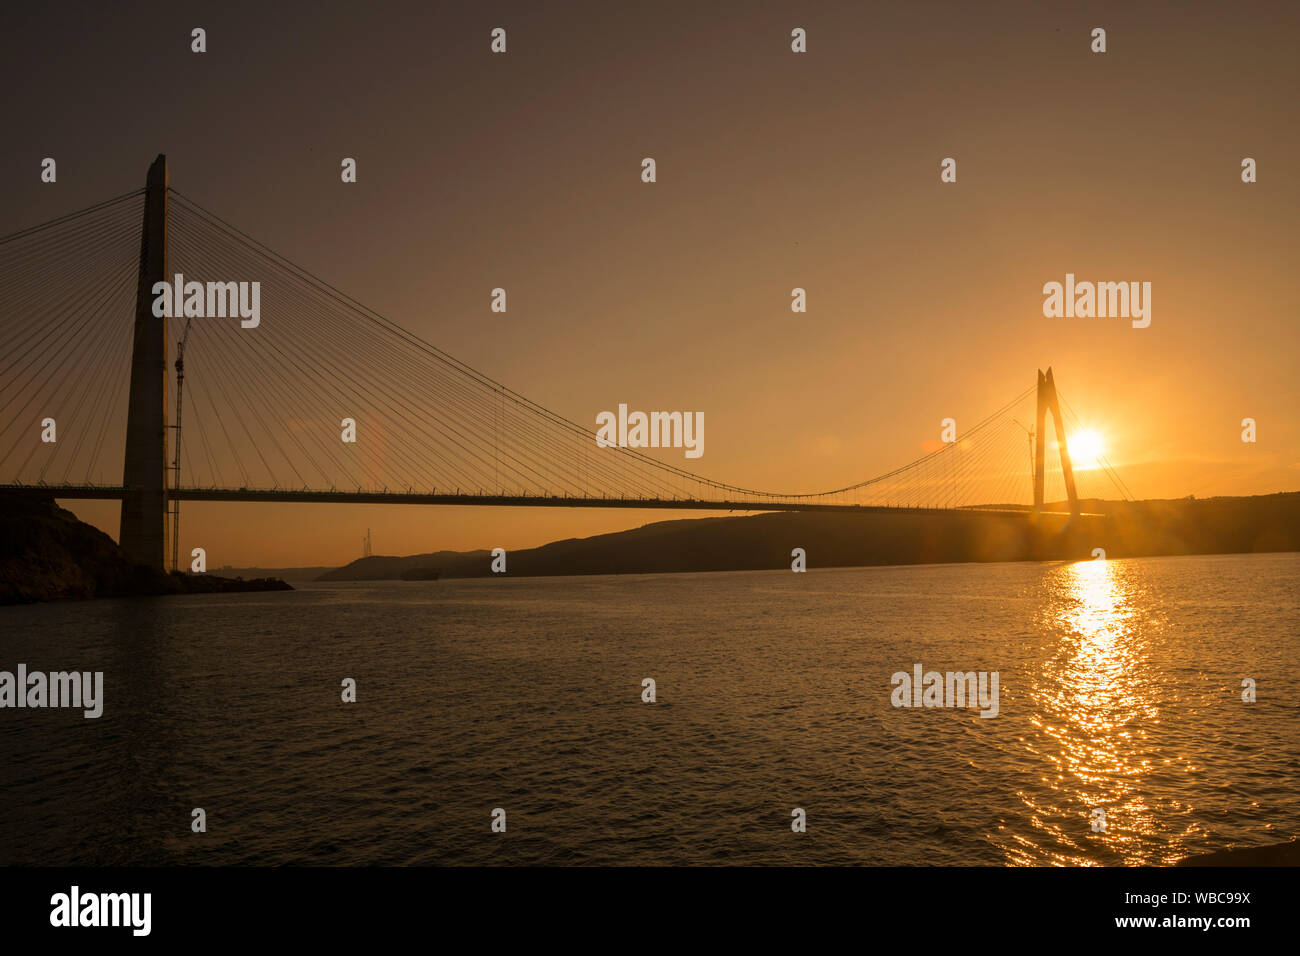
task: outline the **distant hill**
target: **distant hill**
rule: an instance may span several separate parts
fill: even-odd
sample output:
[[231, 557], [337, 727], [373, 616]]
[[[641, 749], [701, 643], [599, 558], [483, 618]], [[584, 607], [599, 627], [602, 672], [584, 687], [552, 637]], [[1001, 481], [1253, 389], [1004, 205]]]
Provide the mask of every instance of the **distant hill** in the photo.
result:
[[[790, 568], [792, 548], [803, 547], [810, 567], [817, 567], [1088, 558], [1100, 546], [1109, 557], [1300, 550], [1300, 492], [1253, 497], [1159, 500], [1133, 502], [1083, 501], [1081, 510], [1104, 515], [1074, 520], [1047, 515], [1031, 523], [1022, 516], [978, 511], [867, 514], [791, 512], [662, 521], [626, 531], [561, 541], [508, 553], [508, 573], [513, 576], [714, 571]], [[329, 581], [399, 579], [405, 570], [436, 566], [444, 579], [490, 575], [489, 550], [362, 558], [318, 578]]]
[[[472, 563], [479, 561], [485, 564], [490, 560], [490, 550], [479, 550], [468, 552], [440, 551], [432, 553], [407, 556], [372, 556], [360, 558], [341, 568], [330, 570], [319, 575], [315, 580], [324, 581], [356, 581], [400, 579], [404, 573], [426, 568], [439, 568], [443, 577], [448, 576], [447, 567], [458, 562]], [[471, 576], [466, 574], [454, 574], [453, 576]]]
[[1300, 492], [1246, 497], [1192, 498], [1127, 502], [1088, 500], [1081, 502], [1082, 510], [1106, 513], [1104, 526], [1108, 556], [1129, 556], [1300, 551]]

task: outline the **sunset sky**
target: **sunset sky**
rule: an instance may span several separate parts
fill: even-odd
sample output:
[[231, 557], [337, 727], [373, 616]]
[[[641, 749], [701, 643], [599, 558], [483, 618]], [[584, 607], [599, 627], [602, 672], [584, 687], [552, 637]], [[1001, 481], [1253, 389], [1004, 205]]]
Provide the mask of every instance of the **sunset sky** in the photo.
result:
[[[311, 3], [295, 13], [264, 3], [17, 7], [7, 10], [0, 67], [4, 83], [0, 233], [6, 234], [140, 186], [156, 153], [167, 153], [172, 185], [287, 257], [459, 359], [578, 424], [614, 407], [704, 410], [708, 425], [705, 457], [659, 456], [703, 475], [749, 487], [816, 490], [848, 484], [918, 457], [947, 417], [971, 424], [1033, 384], [1036, 369], [1053, 366], [1059, 386], [1137, 497], [1247, 495], [1300, 489], [1296, 297], [1300, 63], [1293, 45], [1300, 4], [1067, 3], [561, 4], [529, 4]], [[182, 546], [205, 545], [211, 566], [341, 564], [358, 556], [368, 526], [378, 554], [533, 545], [677, 516], [665, 512], [195, 503], [185, 505]], [[1069, 274], [1091, 281], [1150, 281], [1151, 327], [1112, 318], [1043, 318], [1043, 284]], [[69, 507], [116, 536], [118, 504], [77, 502]], [[340, 183], [342, 157], [358, 159], [358, 184]], [[508, 30], [508, 53], [489, 53], [491, 28]], [[40, 183], [40, 160], [57, 158], [58, 184]], [[791, 288], [807, 289], [808, 314], [790, 313]], [[190, 30], [206, 28], [208, 53], [190, 53]], [[1107, 29], [1107, 53], [1089, 52], [1091, 28]], [[507, 288], [509, 312], [490, 312], [490, 291]], [[957, 159], [957, 183], [939, 182], [942, 158]], [[1258, 183], [1241, 183], [1242, 157], [1258, 161]], [[790, 52], [792, 28], [807, 30], [808, 53]], [[658, 182], [641, 183], [640, 161], [655, 157]], [[1244, 417], [1258, 421], [1258, 443], [1240, 441]]]

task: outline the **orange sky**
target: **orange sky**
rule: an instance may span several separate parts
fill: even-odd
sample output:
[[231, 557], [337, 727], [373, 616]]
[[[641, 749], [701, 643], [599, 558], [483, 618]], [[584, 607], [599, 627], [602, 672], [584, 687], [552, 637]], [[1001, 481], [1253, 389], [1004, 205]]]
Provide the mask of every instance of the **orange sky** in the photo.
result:
[[[434, 15], [424, 5], [324, 7], [307, 19], [264, 5], [174, 8], [140, 32], [130, 5], [81, 14], [75, 31], [53, 13], [16, 12], [8, 63], [0, 231], [8, 232], [138, 186], [156, 152], [168, 153], [173, 185], [296, 262], [498, 381], [580, 424], [613, 407], [703, 409], [708, 423], [704, 458], [662, 457], [707, 476], [756, 488], [835, 488], [914, 459], [948, 416], [971, 423], [1034, 383], [1035, 369], [1052, 365], [1069, 404], [1105, 437], [1109, 456], [1137, 497], [1262, 493], [1300, 488], [1295, 286], [1299, 63], [1291, 44], [1300, 16], [1295, 4], [996, 4], [817, 5], [659, 4], [644, 8], [528, 3]], [[671, 513], [306, 505], [187, 504], [181, 547], [206, 546], [211, 566], [337, 564], [358, 556], [367, 526], [380, 553], [529, 545], [672, 517]], [[1151, 281], [1154, 317], [1146, 330], [1119, 319], [1044, 319], [1042, 287], [1070, 272], [1082, 279]], [[116, 534], [117, 503], [74, 503], [74, 510]], [[39, 158], [59, 158], [58, 185], [38, 183]], [[506, 56], [487, 52], [491, 27], [510, 31]], [[359, 183], [339, 183], [340, 157], [358, 158]], [[209, 53], [189, 53], [191, 26], [208, 28]], [[489, 291], [508, 289], [509, 313], [489, 313]], [[789, 52], [791, 27], [808, 30], [808, 54]], [[1091, 27], [1108, 29], [1108, 53], [1089, 52]], [[939, 160], [957, 158], [958, 183], [940, 184]], [[809, 313], [790, 313], [792, 287], [808, 289]], [[640, 183], [641, 157], [657, 159], [658, 183]], [[1258, 183], [1239, 181], [1243, 156], [1259, 161]], [[1240, 442], [1241, 418], [1258, 420], [1258, 443]]]

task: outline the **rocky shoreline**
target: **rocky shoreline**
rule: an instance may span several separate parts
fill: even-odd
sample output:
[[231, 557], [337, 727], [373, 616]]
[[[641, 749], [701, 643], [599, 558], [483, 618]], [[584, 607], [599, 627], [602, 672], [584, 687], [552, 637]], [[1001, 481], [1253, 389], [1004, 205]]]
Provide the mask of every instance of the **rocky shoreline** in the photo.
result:
[[180, 573], [166, 573], [133, 564], [109, 536], [76, 518], [72, 513], [57, 506], [53, 498], [34, 499], [0, 495], [0, 605], [115, 597], [177, 594], [293, 590], [291, 586], [277, 578], [244, 579]]

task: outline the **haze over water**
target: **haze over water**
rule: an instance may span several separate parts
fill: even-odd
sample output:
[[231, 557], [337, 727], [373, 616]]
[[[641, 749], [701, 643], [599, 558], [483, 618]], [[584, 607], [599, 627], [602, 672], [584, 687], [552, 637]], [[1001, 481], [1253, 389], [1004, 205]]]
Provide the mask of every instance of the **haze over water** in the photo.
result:
[[[105, 671], [105, 716], [89, 721], [78, 711], [0, 710], [0, 864], [149, 863], [217, 864], [1160, 864], [1229, 846], [1277, 843], [1300, 832], [1299, 554], [1264, 554], [1055, 563], [926, 566], [648, 576], [458, 580], [302, 587], [300, 591], [0, 608], [0, 669]], [[977, 709], [893, 709], [889, 677], [918, 663], [928, 670], [999, 671], [999, 716], [982, 720]], [[507, 809], [508, 833], [489, 832], [492, 808]], [[206, 808], [208, 833], [190, 832], [191, 808]], [[807, 810], [808, 833], [790, 832], [791, 808]], [[358, 703], [340, 702], [342, 678], [357, 679]], [[642, 678], [657, 681], [658, 703], [641, 703]], [[1258, 702], [1241, 702], [1242, 678], [1258, 681]], [[1107, 810], [1107, 833], [1090, 831], [1092, 808]]]

